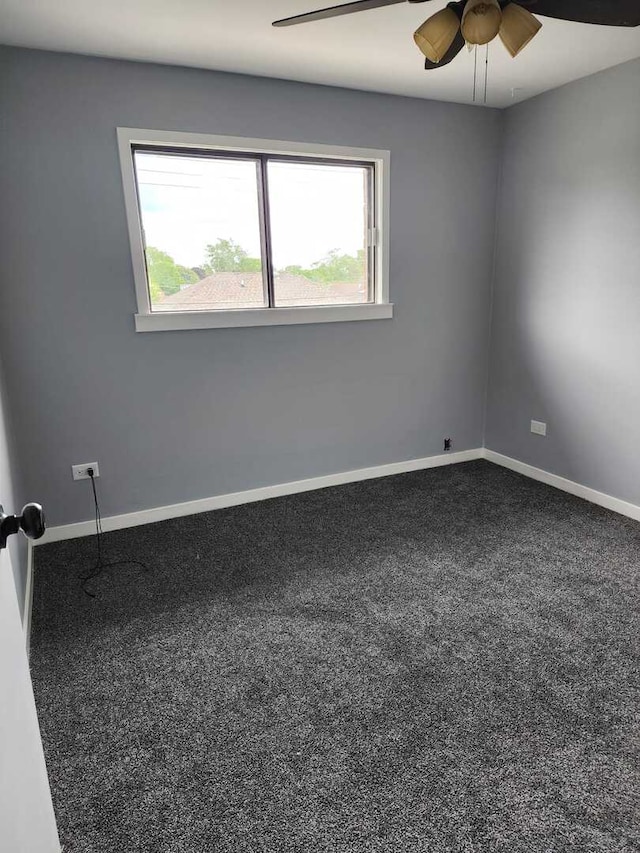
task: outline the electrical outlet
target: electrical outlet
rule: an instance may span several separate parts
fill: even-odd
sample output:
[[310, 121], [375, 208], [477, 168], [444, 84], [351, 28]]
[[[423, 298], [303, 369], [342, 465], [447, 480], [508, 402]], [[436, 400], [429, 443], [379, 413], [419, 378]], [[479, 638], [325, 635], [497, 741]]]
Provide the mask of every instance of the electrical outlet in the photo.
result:
[[444, 441], [444, 446], [443, 448], [445, 452], [450, 451], [452, 448], [452, 439], [450, 438], [445, 438]]
[[541, 436], [545, 437], [547, 433], [547, 423], [533, 420], [531, 422], [531, 433]]
[[88, 472], [88, 469], [93, 469], [93, 474], [94, 478], [100, 477], [98, 462], [91, 462], [82, 464], [72, 465], [72, 475], [74, 480], [90, 479]]

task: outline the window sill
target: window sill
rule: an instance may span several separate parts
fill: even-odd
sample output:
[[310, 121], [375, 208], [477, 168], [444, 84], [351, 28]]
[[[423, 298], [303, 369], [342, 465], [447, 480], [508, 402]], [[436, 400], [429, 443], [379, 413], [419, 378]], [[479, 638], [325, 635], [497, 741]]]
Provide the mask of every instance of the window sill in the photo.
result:
[[135, 314], [135, 327], [137, 332], [163, 331], [262, 326], [307, 324], [336, 322], [389, 319], [393, 317], [393, 303], [370, 304], [358, 305], [324, 306], [283, 308], [263, 308], [222, 311], [211, 311]]

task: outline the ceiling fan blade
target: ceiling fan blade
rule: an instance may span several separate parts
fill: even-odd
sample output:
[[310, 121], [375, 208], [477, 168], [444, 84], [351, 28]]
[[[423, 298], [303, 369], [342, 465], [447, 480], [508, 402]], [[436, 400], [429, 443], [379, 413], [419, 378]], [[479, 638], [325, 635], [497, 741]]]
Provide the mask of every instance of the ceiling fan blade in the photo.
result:
[[357, 1], [335, 6], [329, 7], [315, 11], [290, 17], [273, 22], [273, 27], [281, 27], [321, 20], [361, 11], [403, 3], [406, 0], [356, 0]]
[[526, 8], [533, 14], [580, 23], [625, 27], [635, 27], [640, 26], [640, 3], [636, 0], [514, 0], [520, 5]]
[[465, 39], [459, 31], [450, 47], [439, 62], [435, 63], [426, 58], [425, 63], [425, 69], [430, 70], [440, 68], [450, 63], [455, 58], [465, 45]]

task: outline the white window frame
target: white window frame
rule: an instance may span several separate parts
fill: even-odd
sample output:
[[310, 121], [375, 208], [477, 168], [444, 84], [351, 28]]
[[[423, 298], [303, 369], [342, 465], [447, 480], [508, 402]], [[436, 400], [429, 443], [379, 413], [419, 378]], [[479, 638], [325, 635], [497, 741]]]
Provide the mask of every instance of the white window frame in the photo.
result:
[[[349, 147], [181, 132], [127, 128], [117, 128], [117, 134], [138, 312], [135, 316], [135, 327], [138, 332], [298, 324], [387, 319], [393, 317], [393, 305], [389, 300], [389, 188], [390, 152], [385, 150]], [[319, 306], [280, 307], [201, 311], [152, 312], [149, 296], [142, 227], [134, 167], [132, 146], [141, 144], [263, 154], [283, 154], [294, 156], [370, 162], [374, 168], [374, 187], [373, 234], [375, 258], [373, 288], [374, 301], [364, 304]]]

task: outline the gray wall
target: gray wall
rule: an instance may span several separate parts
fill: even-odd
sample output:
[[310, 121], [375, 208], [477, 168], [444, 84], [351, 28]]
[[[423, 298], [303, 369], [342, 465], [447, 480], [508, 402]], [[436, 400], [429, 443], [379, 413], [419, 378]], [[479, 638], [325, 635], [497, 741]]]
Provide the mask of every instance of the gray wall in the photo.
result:
[[[98, 460], [103, 514], [108, 515], [280, 482], [440, 453], [444, 435], [451, 435], [458, 450], [482, 445], [496, 185], [502, 115], [490, 110], [226, 74], [4, 48], [0, 52], [2, 134], [0, 193], [5, 214], [0, 236], [0, 337], [7, 367], [10, 400], [21, 428], [19, 439], [29, 496], [43, 500], [54, 525], [91, 517], [88, 483], [71, 481], [70, 464]], [[394, 320], [306, 326], [136, 334], [132, 325], [135, 302], [115, 135], [117, 125], [275, 138], [391, 149], [391, 297], [397, 306]]]
[[[489, 448], [640, 505], [640, 61], [634, 61], [536, 98], [507, 112], [500, 200], [486, 438]], [[547, 439], [529, 434], [530, 418], [549, 422]]]

